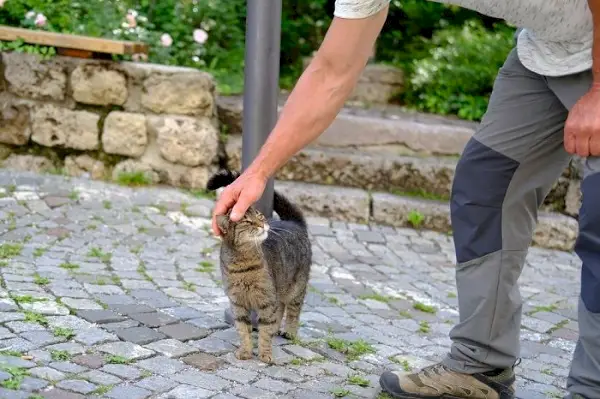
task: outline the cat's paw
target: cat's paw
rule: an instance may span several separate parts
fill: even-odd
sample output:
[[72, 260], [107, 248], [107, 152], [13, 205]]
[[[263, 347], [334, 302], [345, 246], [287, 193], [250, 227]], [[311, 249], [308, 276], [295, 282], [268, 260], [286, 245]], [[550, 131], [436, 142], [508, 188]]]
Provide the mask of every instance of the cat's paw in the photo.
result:
[[259, 353], [259, 357], [258, 355], [259, 360], [263, 362], [268, 364], [272, 364], [273, 362], [273, 356], [271, 351], [267, 352], [265, 352]]
[[247, 350], [240, 348], [235, 353], [235, 357], [239, 360], [248, 360], [252, 358], [252, 351]]

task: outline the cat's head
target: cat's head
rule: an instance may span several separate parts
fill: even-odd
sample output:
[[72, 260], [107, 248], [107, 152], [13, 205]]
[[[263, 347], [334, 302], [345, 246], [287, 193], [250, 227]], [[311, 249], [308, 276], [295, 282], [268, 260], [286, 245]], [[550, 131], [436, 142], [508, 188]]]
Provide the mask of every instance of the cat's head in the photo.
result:
[[236, 222], [230, 220], [230, 211], [225, 215], [221, 215], [217, 216], [217, 224], [222, 233], [223, 239], [228, 242], [234, 245], [249, 243], [261, 244], [267, 237], [269, 229], [269, 225], [265, 216], [259, 211], [253, 207], [250, 207], [241, 219]]

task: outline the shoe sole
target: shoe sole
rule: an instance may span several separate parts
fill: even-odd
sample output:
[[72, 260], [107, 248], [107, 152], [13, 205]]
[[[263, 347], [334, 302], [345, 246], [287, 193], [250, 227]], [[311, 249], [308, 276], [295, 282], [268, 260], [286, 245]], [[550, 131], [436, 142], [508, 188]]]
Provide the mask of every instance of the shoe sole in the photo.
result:
[[464, 397], [459, 397], [445, 394], [440, 396], [427, 396], [419, 394], [404, 393], [398, 394], [400, 393], [393, 393], [381, 380], [380, 385], [384, 393], [396, 399], [469, 399]]

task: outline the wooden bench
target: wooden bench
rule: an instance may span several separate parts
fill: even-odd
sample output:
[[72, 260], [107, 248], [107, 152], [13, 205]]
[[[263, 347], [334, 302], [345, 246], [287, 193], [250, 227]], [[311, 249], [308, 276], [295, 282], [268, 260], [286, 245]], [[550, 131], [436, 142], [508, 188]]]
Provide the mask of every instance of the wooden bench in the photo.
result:
[[0, 41], [8, 41], [21, 40], [26, 43], [54, 47], [59, 55], [83, 58], [100, 58], [104, 59], [109, 58], [113, 55], [121, 55], [148, 54], [148, 45], [140, 42], [122, 41], [90, 37], [78, 35], [63, 34], [3, 26], [0, 26]]

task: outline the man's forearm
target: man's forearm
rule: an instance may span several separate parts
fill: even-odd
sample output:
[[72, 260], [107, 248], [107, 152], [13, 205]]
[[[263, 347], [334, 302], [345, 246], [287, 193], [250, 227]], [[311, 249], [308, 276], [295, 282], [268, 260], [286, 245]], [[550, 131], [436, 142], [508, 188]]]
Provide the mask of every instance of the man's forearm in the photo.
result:
[[345, 73], [336, 76], [335, 70], [325, 62], [314, 60], [302, 75], [283, 108], [278, 122], [255, 160], [249, 168], [269, 178], [297, 152], [316, 139], [334, 120], [352, 90], [357, 78], [356, 74]]
[[593, 24], [593, 34], [592, 57], [593, 62], [592, 63], [593, 83], [595, 87], [600, 88], [600, 0], [588, 0], [588, 4], [592, 14]]
[[371, 54], [373, 45], [387, 17], [387, 7], [370, 17], [361, 19], [345, 19], [335, 18], [318, 52], [297, 83], [286, 103], [275, 127], [253, 163], [249, 166], [248, 170], [268, 178], [273, 176], [293, 155], [313, 141], [328, 128], [334, 119], [353, 89]]

